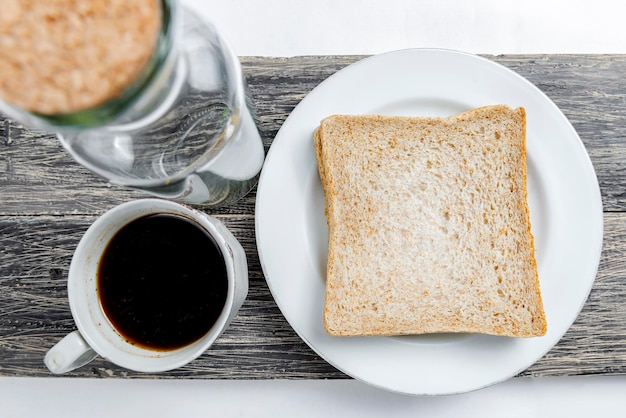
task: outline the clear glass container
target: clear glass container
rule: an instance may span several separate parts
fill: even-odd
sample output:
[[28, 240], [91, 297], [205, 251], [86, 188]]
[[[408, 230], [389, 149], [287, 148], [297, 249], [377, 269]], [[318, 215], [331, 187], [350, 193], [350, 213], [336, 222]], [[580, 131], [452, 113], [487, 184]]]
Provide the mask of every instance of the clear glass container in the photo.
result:
[[118, 97], [96, 107], [73, 113], [48, 115], [34, 114], [0, 101], [0, 111], [25, 125], [58, 133], [61, 143], [76, 161], [115, 184], [142, 190], [160, 197], [194, 204], [215, 205], [231, 204], [241, 198], [256, 184], [264, 158], [264, 148], [253, 118], [252, 105], [246, 94], [246, 86], [237, 57], [211, 24], [172, 0], [161, 0], [161, 30], [153, 56], [137, 79]]

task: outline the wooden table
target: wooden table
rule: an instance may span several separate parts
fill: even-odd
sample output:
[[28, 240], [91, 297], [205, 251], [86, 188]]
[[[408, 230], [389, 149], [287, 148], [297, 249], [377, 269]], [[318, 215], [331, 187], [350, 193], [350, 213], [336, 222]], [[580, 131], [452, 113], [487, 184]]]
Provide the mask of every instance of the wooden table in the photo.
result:
[[[75, 329], [67, 299], [66, 278], [73, 251], [82, 235], [97, 216], [116, 205], [145, 195], [110, 185], [73, 161], [51, 134], [29, 130], [0, 116], [0, 376], [51, 376], [43, 364], [44, 353], [66, 334]], [[526, 376], [626, 374], [626, 55], [531, 55], [487, 57], [516, 71], [538, 86], [558, 105], [576, 128], [590, 155], [600, 183], [604, 208], [605, 235], [603, 252], [598, 274], [591, 294], [576, 322], [558, 344], [548, 354], [522, 374]], [[238, 206], [209, 211], [230, 228], [246, 249], [250, 272], [249, 296], [231, 326], [208, 352], [179, 370], [152, 375], [128, 371], [99, 358], [67, 376], [97, 377], [243, 379], [322, 379], [347, 377], [315, 354], [295, 333], [279, 311], [266, 284], [255, 245], [254, 218], [255, 193], [251, 192]], [[331, 74], [363, 57], [352, 56], [328, 57], [261, 58], [241, 58], [256, 103], [262, 136], [267, 150], [283, 122], [297, 103], [318, 84]]]

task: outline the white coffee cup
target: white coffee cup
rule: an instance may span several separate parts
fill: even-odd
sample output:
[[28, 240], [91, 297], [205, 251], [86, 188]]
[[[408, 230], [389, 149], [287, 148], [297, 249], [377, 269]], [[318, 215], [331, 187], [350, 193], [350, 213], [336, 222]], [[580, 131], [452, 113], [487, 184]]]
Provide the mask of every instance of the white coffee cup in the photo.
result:
[[[49, 370], [55, 373], [64, 373], [86, 364], [99, 355], [124, 368], [142, 372], [158, 372], [174, 369], [189, 363], [207, 350], [227, 327], [240, 308], [247, 295], [248, 287], [248, 274], [246, 256], [240, 244], [228, 229], [218, 220], [201, 212], [174, 202], [157, 199], [143, 199], [125, 203], [106, 212], [90, 226], [80, 241], [70, 264], [68, 283], [68, 294], [71, 311], [78, 330], [67, 335], [47, 352], [44, 361]], [[225, 304], [217, 320], [202, 338], [181, 348], [157, 351], [130, 343], [117, 331], [108, 319], [101, 305], [97, 289], [97, 274], [99, 261], [108, 243], [121, 228], [134, 220], [149, 214], [172, 214], [182, 216], [194, 222], [212, 236], [222, 253], [226, 266], [228, 289]]]

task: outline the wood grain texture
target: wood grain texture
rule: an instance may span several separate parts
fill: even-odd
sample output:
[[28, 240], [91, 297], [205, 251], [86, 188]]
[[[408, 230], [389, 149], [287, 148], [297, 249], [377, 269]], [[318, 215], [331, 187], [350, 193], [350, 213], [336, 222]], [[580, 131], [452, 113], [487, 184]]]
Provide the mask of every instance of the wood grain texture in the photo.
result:
[[[42, 361], [46, 350], [67, 333], [75, 329], [67, 303], [66, 277], [73, 251], [83, 233], [99, 214], [122, 202], [146, 196], [142, 193], [111, 186], [76, 163], [64, 152], [54, 135], [27, 129], [0, 116], [0, 376], [50, 376]], [[560, 342], [544, 357], [521, 375], [541, 376], [626, 373], [626, 127], [623, 109], [626, 103], [626, 55], [538, 55], [534, 56], [498, 56], [489, 58], [516, 71], [543, 90], [563, 111], [575, 127], [590, 155], [600, 183], [605, 213], [605, 234], [603, 255], [595, 284], [589, 298], [577, 320]], [[238, 206], [209, 210], [228, 226], [246, 249], [250, 272], [250, 289], [248, 297], [232, 325], [218, 340], [213, 348], [184, 368], [156, 375], [131, 372], [100, 359], [69, 374], [78, 377], [275, 379], [322, 379], [347, 377], [319, 357], [295, 334], [278, 309], [264, 279], [255, 244], [253, 191]], [[362, 58], [357, 56], [336, 57], [241, 58], [251, 94], [255, 102], [258, 123], [266, 149], [293, 108], [319, 83], [338, 70]]]

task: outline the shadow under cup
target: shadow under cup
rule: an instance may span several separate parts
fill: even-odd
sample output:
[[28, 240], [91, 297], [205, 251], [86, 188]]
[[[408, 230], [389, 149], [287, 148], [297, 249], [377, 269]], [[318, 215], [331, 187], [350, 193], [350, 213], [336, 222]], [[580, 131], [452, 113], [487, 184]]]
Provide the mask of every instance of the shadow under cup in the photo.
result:
[[[101, 356], [122, 367], [143, 372], [158, 372], [177, 368], [191, 361], [208, 349], [232, 320], [246, 297], [248, 286], [247, 263], [242, 247], [227, 229], [216, 219], [187, 207], [173, 202], [157, 199], [145, 199], [125, 203], [107, 212], [90, 227], [81, 240], [70, 265], [68, 284], [68, 293], [72, 314], [82, 336], [89, 346]], [[202, 325], [206, 328], [206, 332], [188, 343], [169, 347], [135, 339], [124, 330], [124, 319], [118, 321], [115, 316], [111, 316], [111, 302], [106, 302], [105, 287], [100, 277], [104, 251], [109, 252], [112, 240], [126, 238], [117, 236], [136, 221], [153, 215], [177, 218], [183, 223], [192, 224], [208, 234], [218, 248], [224, 263], [227, 288], [223, 306], [216, 319]], [[181, 275], [184, 270], [180, 260], [170, 256], [164, 263], [174, 263], [170, 270], [175, 273], [168, 285], [171, 298], [180, 300], [164, 300], [164, 303], [184, 305], [180, 298], [186, 294], [176, 286], [181, 286], [181, 277], [176, 278], [175, 272], [180, 264]], [[191, 248], [196, 254], [196, 261], [201, 264], [207, 261], [199, 259], [206, 248]], [[132, 268], [133, 258], [131, 254], [120, 262], [121, 267], [126, 262]], [[193, 244], [188, 241], [175, 243], [184, 249]], [[155, 254], [155, 263], [162, 262], [162, 255]], [[169, 308], [164, 307], [165, 316]], [[212, 248], [206, 247], [207, 254]], [[210, 285], [206, 292], [211, 292]], [[128, 296], [111, 296], [123, 298]], [[117, 328], [114, 323], [121, 324]]]

